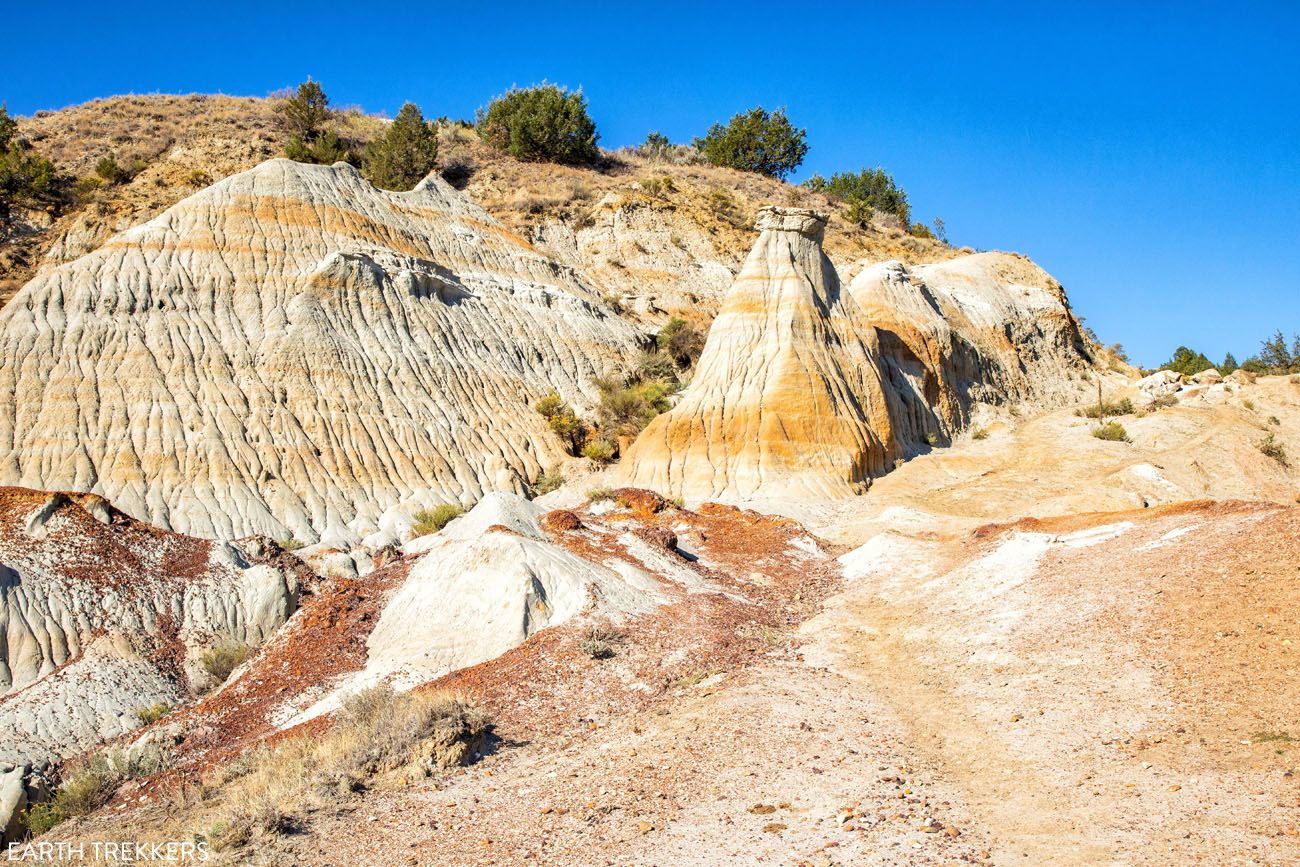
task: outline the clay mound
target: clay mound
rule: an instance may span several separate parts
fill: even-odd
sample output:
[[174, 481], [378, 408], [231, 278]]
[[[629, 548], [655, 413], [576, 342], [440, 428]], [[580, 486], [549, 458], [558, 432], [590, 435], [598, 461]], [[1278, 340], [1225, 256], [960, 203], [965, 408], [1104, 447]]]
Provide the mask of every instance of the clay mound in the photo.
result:
[[821, 246], [826, 217], [808, 210], [769, 207], [759, 212], [759, 239], [713, 324], [693, 382], [678, 405], [649, 425], [624, 459], [619, 473], [631, 484], [692, 498], [836, 498], [863, 492], [872, 478], [891, 470], [898, 459], [955, 436], [977, 402], [1003, 403], [1072, 393], [1069, 371], [1089, 365], [1082, 339], [1062, 293], [1045, 273], [1014, 255], [971, 256], [913, 271], [895, 262], [863, 271], [846, 292]]
[[488, 490], [515, 490], [564, 453], [530, 403], [554, 388], [580, 409], [594, 402], [591, 379], [632, 358], [638, 338], [574, 272], [537, 252], [435, 176], [406, 194], [378, 191], [345, 163], [329, 167], [274, 160], [215, 184], [81, 259], [40, 274], [0, 314], [0, 482], [101, 492], [131, 514], [172, 530], [230, 538], [256, 533], [350, 543], [373, 531], [380, 515], [399, 503], [472, 502]]
[[135, 711], [159, 701], [174, 704], [207, 679], [199, 661], [204, 649], [224, 640], [259, 645], [286, 621], [296, 607], [304, 583], [312, 580], [299, 563], [272, 544], [254, 538], [237, 543], [215, 542], [173, 534], [140, 524], [93, 495], [51, 493], [0, 487], [0, 762], [23, 764], [57, 759], [139, 726]]

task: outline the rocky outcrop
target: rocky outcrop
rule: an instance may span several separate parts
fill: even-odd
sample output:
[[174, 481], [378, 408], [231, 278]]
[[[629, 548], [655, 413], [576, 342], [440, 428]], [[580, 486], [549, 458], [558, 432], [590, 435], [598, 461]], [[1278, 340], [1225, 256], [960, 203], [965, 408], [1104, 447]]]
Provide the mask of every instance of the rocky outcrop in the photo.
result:
[[899, 459], [930, 445], [945, 442], [965, 425], [975, 404], [1066, 401], [1077, 392], [1070, 374], [1089, 365], [1085, 344], [1058, 284], [1026, 259], [1006, 254], [976, 254], [936, 265], [908, 267], [894, 261], [864, 268], [846, 290], [820, 246], [826, 217], [808, 210], [768, 207], [759, 213], [761, 234], [713, 324], [695, 378], [679, 404], [647, 426], [622, 463], [621, 476], [631, 484], [693, 498], [832, 497], [858, 493]]
[[41, 273], [0, 314], [0, 483], [101, 493], [131, 514], [165, 528], [228, 539], [253, 534], [352, 543], [374, 531], [380, 515], [399, 504], [471, 503], [488, 490], [516, 490], [564, 453], [530, 403], [554, 388], [580, 409], [594, 403], [593, 378], [631, 359], [639, 346], [638, 332], [615, 316], [576, 272], [541, 254], [435, 176], [408, 193], [378, 191], [346, 163], [329, 167], [274, 160], [213, 185], [80, 259]]
[[296, 609], [302, 586], [311, 577], [274, 545], [253, 538], [237, 543], [215, 542], [160, 531], [133, 520], [94, 495], [50, 493], [0, 487], [0, 762], [29, 763], [60, 758], [139, 726], [135, 711], [158, 702], [175, 704], [207, 678], [199, 662], [203, 650], [223, 640], [256, 646], [270, 637]]

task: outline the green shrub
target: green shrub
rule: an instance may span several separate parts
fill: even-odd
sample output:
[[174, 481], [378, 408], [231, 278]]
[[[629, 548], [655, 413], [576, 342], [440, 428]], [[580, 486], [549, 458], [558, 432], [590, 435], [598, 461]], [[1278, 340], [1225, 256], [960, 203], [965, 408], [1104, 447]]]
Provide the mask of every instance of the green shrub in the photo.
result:
[[[863, 169], [857, 172], [835, 173], [828, 179], [815, 175], [803, 184], [808, 188], [844, 202], [850, 207], [845, 219], [865, 226], [874, 212], [894, 215], [904, 228], [910, 224], [911, 214], [906, 193], [882, 167], [873, 169]], [[859, 210], [854, 211], [855, 204]]]
[[440, 531], [450, 522], [464, 513], [464, 509], [458, 505], [448, 504], [442, 504], [431, 510], [422, 510], [416, 513], [413, 517], [415, 521], [412, 528], [415, 536], [423, 536]]
[[49, 831], [69, 818], [56, 803], [49, 802], [35, 804], [26, 811], [25, 818], [26, 827], [33, 837], [37, 837]]
[[165, 702], [158, 702], [149, 706], [140, 708], [135, 711], [135, 715], [142, 725], [149, 725], [158, 721], [172, 710], [171, 705]]
[[676, 378], [676, 368], [672, 360], [665, 354], [658, 352], [644, 353], [639, 357], [631, 378], [638, 382], [657, 379], [672, 380]]
[[985, 428], [976, 426], [972, 430], [972, 439], [977, 440], [984, 440], [988, 438], [989, 434], [988, 430]]
[[1203, 353], [1198, 352], [1184, 346], [1179, 346], [1168, 361], [1159, 368], [1173, 371], [1187, 376], [1191, 376], [1209, 369], [1214, 366]]
[[1112, 421], [1097, 427], [1092, 430], [1092, 435], [1101, 440], [1119, 442], [1130, 442], [1126, 429], [1118, 422]]
[[586, 443], [582, 449], [581, 456], [595, 461], [602, 464], [607, 464], [613, 461], [615, 454], [615, 446], [605, 439], [595, 439]]
[[669, 320], [660, 330], [656, 336], [656, 343], [660, 351], [666, 355], [681, 368], [689, 368], [695, 364], [703, 350], [706, 338], [696, 327], [682, 319], [674, 317]]
[[599, 137], [594, 123], [587, 111], [587, 103], [580, 90], [570, 93], [564, 88], [545, 83], [529, 88], [513, 88], [505, 94], [491, 101], [487, 109], [478, 111], [476, 126], [480, 136], [487, 144], [520, 160], [534, 162], [553, 162], [572, 165], [591, 164], [600, 156], [596, 144]]
[[1274, 432], [1270, 432], [1257, 443], [1257, 447], [1262, 454], [1275, 460], [1285, 467], [1289, 466], [1289, 460], [1284, 445], [1276, 440]]
[[592, 503], [612, 500], [614, 497], [613, 490], [602, 487], [587, 490], [586, 496]]
[[219, 643], [205, 650], [200, 658], [200, 665], [203, 670], [210, 675], [219, 683], [224, 683], [233, 671], [247, 659], [251, 652], [250, 646], [243, 642], [230, 640]]
[[106, 184], [115, 185], [123, 182], [129, 178], [127, 170], [120, 166], [111, 152], [104, 156], [96, 163], [95, 170], [96, 175]]
[[1268, 424], [1275, 426], [1280, 426], [1281, 423], [1279, 418], [1275, 416], [1270, 416], [1268, 420]]
[[383, 189], [401, 191], [410, 190], [435, 168], [438, 146], [435, 124], [425, 121], [419, 109], [415, 104], [407, 102], [382, 136], [370, 144], [366, 154], [364, 173], [371, 183]]
[[666, 176], [660, 177], [651, 177], [641, 178], [638, 182], [641, 188], [649, 197], [662, 199], [666, 197], [668, 193], [675, 191], [675, 186], [671, 178]]
[[59, 173], [52, 162], [36, 153], [29, 144], [18, 137], [17, 124], [9, 115], [4, 104], [0, 104], [0, 220], [8, 221], [15, 206], [31, 207], [61, 204], [71, 181]]
[[1124, 398], [1115, 402], [1103, 401], [1097, 404], [1092, 404], [1076, 410], [1075, 416], [1093, 419], [1098, 419], [1113, 416], [1129, 415], [1134, 413], [1134, 407], [1130, 398]]
[[933, 240], [936, 239], [931, 229], [924, 224], [919, 222], [914, 222], [909, 229], [910, 234], [916, 237], [924, 238]]
[[645, 141], [636, 148], [637, 154], [651, 159], [660, 160], [664, 158], [670, 150], [672, 146], [668, 137], [656, 131], [652, 131], [647, 134]]
[[552, 391], [533, 405], [534, 409], [546, 419], [550, 428], [567, 446], [570, 454], [578, 455], [588, 436], [587, 426], [579, 419], [571, 406], [556, 392]]
[[533, 491], [536, 496], [540, 496], [552, 492], [562, 486], [565, 482], [565, 478], [560, 472], [558, 466], [545, 471], [539, 475], [533, 486]]
[[789, 121], [783, 108], [770, 113], [760, 106], [733, 116], [727, 125], [713, 124], [704, 137], [696, 140], [695, 145], [710, 163], [783, 179], [801, 164], [809, 149], [806, 140], [806, 129], [796, 129]]
[[875, 216], [875, 209], [863, 199], [856, 199], [849, 203], [844, 213], [844, 218], [849, 222], [862, 228], [868, 228]]
[[285, 147], [285, 157], [298, 162], [329, 165], [342, 161], [356, 164], [356, 155], [351, 145], [332, 130], [325, 130], [316, 138], [308, 143], [296, 137], [292, 138]]
[[648, 380], [629, 385], [610, 380], [603, 379], [595, 381], [601, 395], [599, 410], [599, 430], [607, 436], [637, 436], [654, 417], [670, 408], [668, 396], [676, 392], [679, 386], [676, 382], [661, 380]]

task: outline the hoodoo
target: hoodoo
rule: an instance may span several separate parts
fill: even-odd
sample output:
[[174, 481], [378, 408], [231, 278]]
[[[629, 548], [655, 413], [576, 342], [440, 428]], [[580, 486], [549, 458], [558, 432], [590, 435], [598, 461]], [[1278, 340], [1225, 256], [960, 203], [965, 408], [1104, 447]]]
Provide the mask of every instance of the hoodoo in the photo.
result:
[[843, 497], [864, 491], [872, 478], [890, 470], [898, 459], [954, 435], [968, 421], [973, 404], [1053, 399], [1075, 391], [1068, 373], [1091, 363], [1063, 294], [1047, 274], [1018, 256], [983, 253], [911, 271], [896, 261], [864, 268], [846, 291], [820, 245], [827, 217], [810, 210], [766, 206], [758, 214], [759, 237], [712, 326], [692, 384], [677, 406], [651, 423], [628, 452], [621, 469], [626, 482], [692, 498]]

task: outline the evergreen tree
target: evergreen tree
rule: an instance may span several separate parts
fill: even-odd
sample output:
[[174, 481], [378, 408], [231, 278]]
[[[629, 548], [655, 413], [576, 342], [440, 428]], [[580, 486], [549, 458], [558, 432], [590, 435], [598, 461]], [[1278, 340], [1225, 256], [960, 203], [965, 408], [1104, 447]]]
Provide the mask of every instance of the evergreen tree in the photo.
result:
[[1260, 361], [1264, 366], [1272, 371], [1280, 373], [1288, 372], [1296, 362], [1288, 346], [1282, 331], [1278, 329], [1274, 336], [1262, 342], [1262, 347], [1258, 357]]
[[412, 188], [433, 170], [436, 162], [438, 146], [435, 124], [425, 121], [420, 110], [415, 104], [407, 102], [382, 137], [371, 143], [367, 151], [364, 172], [370, 182], [383, 189], [404, 191]]
[[1219, 369], [1220, 373], [1226, 376], [1239, 368], [1239, 365], [1232, 353], [1228, 351]]
[[299, 85], [295, 95], [284, 100], [276, 107], [282, 123], [292, 138], [296, 138], [303, 144], [310, 145], [317, 139], [333, 112], [328, 107], [328, 98], [318, 82], [309, 79]]
[[769, 113], [760, 106], [733, 116], [727, 125], [714, 124], [704, 137], [695, 139], [695, 145], [710, 163], [783, 179], [801, 164], [809, 149], [806, 139], [806, 129], [796, 129], [789, 121], [783, 108]]
[[491, 102], [486, 110], [479, 109], [476, 125], [480, 137], [491, 146], [523, 161], [536, 162], [552, 162], [572, 165], [591, 164], [600, 156], [596, 144], [599, 138], [595, 124], [587, 112], [587, 103], [581, 91], [571, 92], [552, 84], [543, 84], [526, 89], [514, 88]]
[[1185, 346], [1180, 346], [1175, 351], [1171, 359], [1160, 367], [1163, 369], [1171, 370], [1187, 376], [1191, 376], [1213, 367], [1213, 365], [1203, 353], [1197, 352]]

